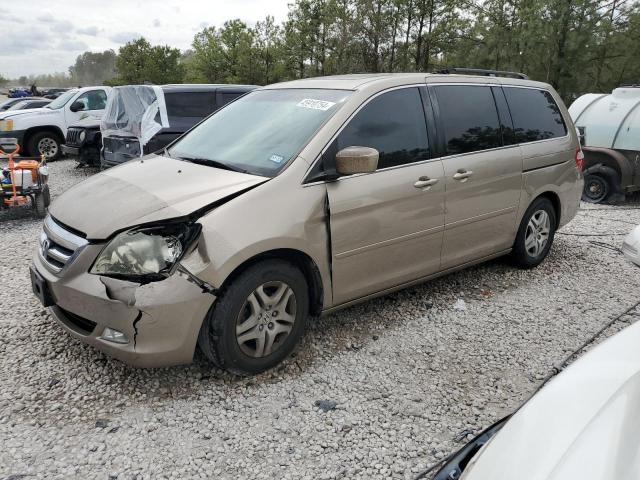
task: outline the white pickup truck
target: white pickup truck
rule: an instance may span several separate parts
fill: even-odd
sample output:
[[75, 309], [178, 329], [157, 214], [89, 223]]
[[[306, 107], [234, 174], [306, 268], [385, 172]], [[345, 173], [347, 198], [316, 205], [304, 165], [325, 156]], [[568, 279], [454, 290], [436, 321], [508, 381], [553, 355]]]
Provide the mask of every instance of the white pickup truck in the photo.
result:
[[89, 116], [102, 117], [108, 98], [112, 91], [112, 87], [99, 86], [73, 89], [66, 92], [46, 106], [41, 108], [10, 111], [0, 113], [0, 138], [17, 138], [20, 146], [22, 155], [39, 156], [43, 154], [50, 160], [58, 158], [62, 154], [61, 145], [64, 141], [68, 127]]

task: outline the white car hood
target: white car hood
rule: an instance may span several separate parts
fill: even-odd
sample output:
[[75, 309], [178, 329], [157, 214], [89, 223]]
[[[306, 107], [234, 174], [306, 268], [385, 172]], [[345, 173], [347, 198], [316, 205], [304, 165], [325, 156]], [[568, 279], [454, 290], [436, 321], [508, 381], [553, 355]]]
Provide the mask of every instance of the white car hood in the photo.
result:
[[20, 110], [8, 110], [0, 113], [0, 119], [12, 118], [14, 119], [25, 116], [30, 116], [31, 118], [49, 115], [56, 115], [58, 114], [57, 110], [53, 110], [45, 107], [41, 107], [39, 108], [28, 109]]
[[640, 321], [609, 339], [577, 361], [547, 385], [518, 411], [474, 458], [461, 476], [461, 480], [632, 480], [640, 479]]

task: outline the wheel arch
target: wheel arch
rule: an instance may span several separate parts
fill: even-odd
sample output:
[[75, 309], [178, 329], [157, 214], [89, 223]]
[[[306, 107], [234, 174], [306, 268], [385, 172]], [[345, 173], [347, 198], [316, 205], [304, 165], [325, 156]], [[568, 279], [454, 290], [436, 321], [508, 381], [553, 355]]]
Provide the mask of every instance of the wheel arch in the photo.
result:
[[541, 198], [546, 198], [550, 200], [554, 208], [556, 216], [556, 222], [555, 229], [559, 228], [561, 215], [562, 211], [562, 207], [561, 200], [558, 194], [553, 191], [549, 190], [540, 194], [531, 201], [530, 205], [538, 199]]
[[252, 266], [262, 261], [271, 259], [284, 260], [293, 264], [300, 269], [307, 281], [309, 290], [310, 306], [310, 313], [313, 318], [319, 316], [323, 309], [324, 287], [319, 268], [311, 257], [307, 254], [299, 250], [288, 248], [281, 248], [262, 252], [246, 260], [235, 268], [226, 278], [220, 287], [221, 291], [247, 269]]
[[[64, 143], [65, 136], [61, 128], [55, 125], [43, 125], [39, 126], [36, 126], [26, 129], [23, 142], [26, 149], [32, 136], [37, 133], [44, 132], [52, 132], [57, 135], [60, 141], [60, 144]], [[28, 153], [32, 156], [32, 151]]]
[[613, 149], [596, 147], [584, 147], [583, 152], [585, 156], [585, 165], [584, 170], [586, 174], [590, 171], [596, 172], [602, 166], [608, 167], [612, 169], [619, 175], [620, 185], [614, 185], [615, 190], [623, 189], [633, 184], [633, 165], [625, 155]]

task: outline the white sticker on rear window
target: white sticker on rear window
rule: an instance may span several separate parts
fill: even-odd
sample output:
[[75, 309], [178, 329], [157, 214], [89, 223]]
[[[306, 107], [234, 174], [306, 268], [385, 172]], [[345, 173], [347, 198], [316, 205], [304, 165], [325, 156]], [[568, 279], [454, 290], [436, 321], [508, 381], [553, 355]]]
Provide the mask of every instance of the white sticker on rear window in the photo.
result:
[[332, 107], [336, 103], [334, 102], [326, 101], [314, 99], [302, 99], [296, 106], [301, 107], [313, 109], [325, 111]]
[[276, 163], [280, 163], [283, 161], [284, 157], [276, 154], [274, 154], [270, 156], [269, 159], [270, 160]]

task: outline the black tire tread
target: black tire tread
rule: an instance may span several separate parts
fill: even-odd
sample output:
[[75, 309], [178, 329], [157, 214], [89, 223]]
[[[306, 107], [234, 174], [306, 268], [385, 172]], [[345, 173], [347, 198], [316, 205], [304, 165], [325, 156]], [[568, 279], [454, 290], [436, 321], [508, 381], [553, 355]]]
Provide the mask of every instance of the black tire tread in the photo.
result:
[[[550, 199], [546, 197], [537, 197], [531, 204], [523, 216], [516, 237], [511, 255], [511, 261], [517, 268], [524, 269], [530, 269], [539, 265], [547, 256], [552, 246], [557, 224], [557, 214], [554, 206]], [[541, 209], [545, 209], [549, 215], [551, 225], [549, 239], [543, 255], [535, 259], [531, 258], [524, 247], [524, 237], [527, 225], [533, 213]]]
[[[238, 299], [238, 294], [243, 286], [242, 282], [249, 282], [258, 276], [269, 270], [284, 271], [293, 276], [298, 276], [305, 284], [305, 293], [307, 292], [306, 280], [299, 268], [292, 263], [285, 260], [275, 259], [268, 259], [252, 265], [238, 275], [220, 292], [205, 319], [198, 335], [198, 346], [207, 359], [219, 368], [240, 376], [245, 376], [255, 374], [260, 372], [246, 370], [231, 363], [226, 353], [223, 338], [225, 323], [230, 318], [235, 318], [234, 311], [235, 303]], [[303, 315], [302, 320], [296, 318], [296, 322], [302, 321], [302, 326], [297, 334], [299, 340], [304, 334], [306, 329], [306, 322], [308, 315], [309, 303], [308, 296], [303, 299], [297, 299], [298, 302], [305, 300], [298, 308], [303, 308]], [[265, 369], [272, 368], [275, 364]]]

